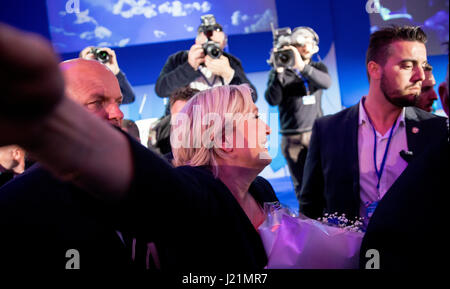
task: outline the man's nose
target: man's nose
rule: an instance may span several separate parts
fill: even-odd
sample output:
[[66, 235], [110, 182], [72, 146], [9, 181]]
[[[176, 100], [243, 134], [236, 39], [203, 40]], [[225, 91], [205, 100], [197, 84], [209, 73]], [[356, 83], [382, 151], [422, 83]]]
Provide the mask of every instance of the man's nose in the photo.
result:
[[114, 103], [116, 104], [110, 104], [107, 109], [108, 117], [109, 120], [116, 120], [120, 122], [123, 119], [124, 115], [120, 109], [118, 104]]
[[438, 98], [437, 94], [433, 88], [431, 93], [430, 93], [432, 101], [433, 100], [437, 100]]
[[417, 66], [414, 73], [413, 80], [414, 82], [423, 81], [425, 80], [425, 72], [423, 67], [419, 66]]

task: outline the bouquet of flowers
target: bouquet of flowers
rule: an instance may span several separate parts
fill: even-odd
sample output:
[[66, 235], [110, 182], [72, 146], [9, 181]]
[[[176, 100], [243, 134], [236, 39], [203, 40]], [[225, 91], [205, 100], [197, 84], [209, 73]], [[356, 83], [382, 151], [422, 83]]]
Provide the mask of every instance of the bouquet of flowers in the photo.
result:
[[268, 259], [267, 269], [357, 269], [359, 266], [359, 254], [361, 243], [363, 237], [362, 220], [358, 220], [351, 222], [343, 215], [339, 216], [337, 213], [325, 216], [317, 220], [310, 219], [303, 215], [298, 216], [287, 208], [284, 208], [277, 202], [265, 204], [266, 220], [258, 229], [264, 245]]

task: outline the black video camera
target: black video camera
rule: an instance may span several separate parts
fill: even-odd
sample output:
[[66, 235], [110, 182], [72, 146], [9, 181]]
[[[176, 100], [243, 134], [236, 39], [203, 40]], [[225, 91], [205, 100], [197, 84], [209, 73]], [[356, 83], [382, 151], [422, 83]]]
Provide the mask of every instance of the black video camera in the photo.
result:
[[110, 54], [106, 51], [98, 48], [93, 47], [92, 49], [91, 47], [91, 53], [94, 55], [95, 59], [96, 59], [102, 63], [105, 63], [109, 62], [110, 58], [111, 58]]
[[212, 41], [211, 38], [214, 31], [222, 31], [222, 27], [218, 24], [216, 22], [214, 15], [209, 14], [201, 16], [202, 25], [201, 23], [198, 31], [201, 33], [204, 33], [208, 40], [208, 41], [203, 44], [202, 47], [204, 51], [205, 55], [209, 55], [210, 57], [215, 59], [219, 58], [223, 53], [219, 43]]
[[285, 46], [291, 45], [291, 35], [292, 33], [290, 28], [286, 28], [274, 29], [271, 22], [272, 27], [273, 37], [273, 44], [274, 48], [273, 51], [272, 63], [275, 68], [280, 67], [288, 68], [292, 68], [295, 64], [295, 57], [294, 52], [290, 49], [281, 49]]

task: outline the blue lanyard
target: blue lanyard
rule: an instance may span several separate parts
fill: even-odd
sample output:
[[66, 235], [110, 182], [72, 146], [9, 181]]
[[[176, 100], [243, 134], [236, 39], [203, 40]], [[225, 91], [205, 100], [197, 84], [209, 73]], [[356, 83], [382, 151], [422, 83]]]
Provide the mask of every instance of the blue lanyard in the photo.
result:
[[[387, 143], [380, 168], [379, 170], [378, 170], [376, 158], [377, 148], [377, 139], [376, 132], [374, 126], [371, 121], [369, 116], [366, 111], [368, 118], [373, 130], [374, 136], [374, 154], [373, 152], [374, 158], [374, 165], [376, 174], [378, 179], [376, 188], [379, 189], [380, 185], [381, 178], [385, 165], [390, 144], [395, 126], [396, 126], [397, 120], [395, 120], [393, 125], [390, 131], [389, 137]], [[365, 99], [363, 99], [363, 105], [365, 111], [365, 107], [364, 103]]]
[[301, 73], [296, 70], [297, 74], [302, 80], [305, 86], [307, 94], [308, 96], [310, 93], [309, 86], [309, 82]]
[[377, 185], [377, 190], [379, 190], [381, 177], [384, 169], [386, 158], [387, 160], [387, 155], [390, 144], [395, 126], [397, 121], [395, 121], [391, 129], [390, 133], [386, 147], [382, 161], [380, 168], [380, 170], [378, 170], [376, 161], [377, 143], [376, 131], [373, 125], [372, 126], [374, 134], [374, 165], [378, 180]]

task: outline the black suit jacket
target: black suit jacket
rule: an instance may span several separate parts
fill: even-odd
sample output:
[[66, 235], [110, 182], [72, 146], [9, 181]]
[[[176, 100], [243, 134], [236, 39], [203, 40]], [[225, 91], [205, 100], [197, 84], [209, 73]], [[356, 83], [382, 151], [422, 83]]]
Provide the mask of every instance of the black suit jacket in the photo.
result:
[[0, 269], [10, 271], [64, 271], [70, 258], [66, 258], [66, 252], [70, 249], [77, 249], [80, 255], [80, 269], [92, 271], [121, 271], [129, 268], [131, 261], [124, 245], [115, 231], [110, 219], [110, 208], [86, 192], [67, 182], [63, 182], [57, 179], [37, 164], [7, 184], [0, 188]]
[[[324, 117], [316, 120], [312, 132], [310, 147], [306, 161], [301, 192], [299, 197], [300, 211], [309, 217], [314, 218], [321, 217], [324, 212], [344, 214], [351, 218], [359, 215], [360, 201], [359, 167], [358, 156], [358, 135], [359, 103], [336, 114]], [[414, 157], [421, 155], [427, 147], [440, 138], [440, 136], [445, 135], [447, 130], [445, 119], [426, 112], [414, 107], [406, 107], [405, 118], [408, 150], [412, 152]], [[412, 132], [413, 128], [419, 128], [417, 133]]]
[[447, 219], [444, 215], [448, 210], [445, 196], [448, 192], [450, 171], [449, 146], [448, 135], [444, 135], [439, 142], [434, 142], [419, 156], [412, 160], [401, 176], [397, 180], [388, 191], [378, 205], [369, 223], [361, 246], [360, 265], [361, 269], [365, 268], [370, 256], [365, 256], [368, 249], [377, 249], [380, 256], [379, 264], [381, 269], [393, 271], [414, 270], [444, 270], [439, 261], [448, 260], [443, 256], [448, 253], [447, 247], [448, 239], [443, 233], [447, 230]]

